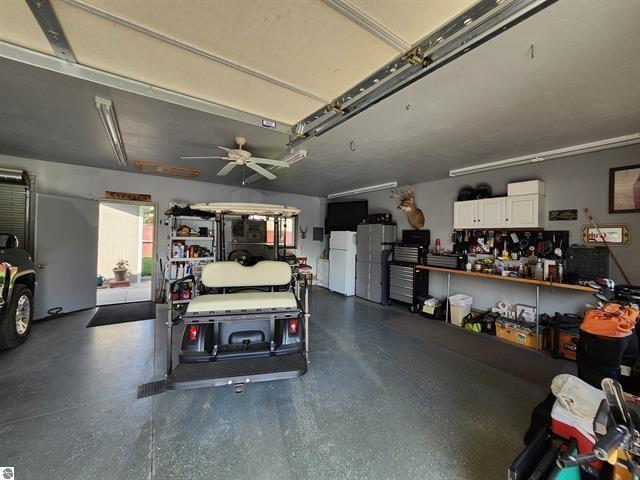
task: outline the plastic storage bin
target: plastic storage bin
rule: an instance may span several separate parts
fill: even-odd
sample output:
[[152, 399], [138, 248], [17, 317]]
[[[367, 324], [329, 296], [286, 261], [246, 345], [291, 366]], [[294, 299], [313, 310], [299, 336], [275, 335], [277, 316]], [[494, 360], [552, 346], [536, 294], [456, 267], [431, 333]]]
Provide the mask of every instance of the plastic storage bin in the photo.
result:
[[471, 311], [471, 307], [473, 303], [473, 297], [463, 294], [457, 294], [449, 297], [450, 313], [451, 311], [450, 319], [452, 324], [459, 326], [463, 326], [464, 323], [463, 320]]
[[507, 196], [515, 196], [535, 194], [545, 195], [544, 182], [540, 180], [532, 180], [528, 181], [509, 183], [507, 187]]

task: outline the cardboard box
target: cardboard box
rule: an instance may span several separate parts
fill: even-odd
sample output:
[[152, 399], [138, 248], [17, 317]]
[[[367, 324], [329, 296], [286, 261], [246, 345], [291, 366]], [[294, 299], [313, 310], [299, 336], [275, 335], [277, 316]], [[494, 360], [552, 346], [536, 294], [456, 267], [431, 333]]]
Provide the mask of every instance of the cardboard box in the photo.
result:
[[507, 189], [507, 196], [514, 196], [536, 194], [545, 195], [544, 182], [540, 180], [532, 180], [521, 182], [509, 183]]
[[[535, 348], [535, 328], [531, 328], [522, 326], [509, 322], [498, 320], [495, 325], [496, 327], [496, 336], [498, 337], [516, 344], [526, 346], [530, 348]], [[542, 350], [544, 343], [544, 335], [542, 330], [540, 330], [538, 345], [538, 350]]]

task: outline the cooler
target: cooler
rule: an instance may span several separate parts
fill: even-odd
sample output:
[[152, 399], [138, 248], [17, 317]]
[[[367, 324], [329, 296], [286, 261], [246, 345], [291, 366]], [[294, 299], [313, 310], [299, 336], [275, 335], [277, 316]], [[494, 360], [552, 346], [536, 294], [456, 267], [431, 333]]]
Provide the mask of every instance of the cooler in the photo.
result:
[[[563, 374], [554, 378], [552, 385], [552, 391], [557, 397], [551, 412], [551, 429], [553, 433], [567, 440], [574, 437], [577, 441], [579, 454], [587, 454], [592, 452], [596, 439], [593, 429], [593, 421], [599, 406], [604, 397], [603, 392], [592, 387], [585, 382], [572, 375]], [[599, 470], [602, 466], [602, 462], [595, 461], [588, 464], [591, 468]], [[573, 411], [566, 407], [565, 404], [571, 404]]]

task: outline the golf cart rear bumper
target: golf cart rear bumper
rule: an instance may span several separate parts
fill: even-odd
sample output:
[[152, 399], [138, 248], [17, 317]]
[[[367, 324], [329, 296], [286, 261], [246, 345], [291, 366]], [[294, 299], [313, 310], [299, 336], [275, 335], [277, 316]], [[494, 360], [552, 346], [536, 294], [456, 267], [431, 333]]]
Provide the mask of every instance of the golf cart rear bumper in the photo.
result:
[[305, 374], [307, 370], [307, 363], [304, 353], [298, 352], [293, 354], [220, 359], [212, 362], [198, 363], [182, 363], [176, 366], [167, 377], [167, 389], [186, 389], [266, 381], [299, 377]]

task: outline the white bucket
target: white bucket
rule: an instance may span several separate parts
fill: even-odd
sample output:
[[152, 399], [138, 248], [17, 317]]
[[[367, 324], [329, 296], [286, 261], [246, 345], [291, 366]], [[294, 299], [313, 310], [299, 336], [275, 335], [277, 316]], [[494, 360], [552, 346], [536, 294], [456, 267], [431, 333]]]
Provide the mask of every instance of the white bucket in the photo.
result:
[[452, 324], [462, 327], [463, 325], [463, 321], [464, 317], [468, 315], [471, 311], [471, 306], [461, 306], [451, 305], [450, 308], [451, 313], [450, 318]]
[[455, 325], [462, 327], [464, 317], [468, 315], [471, 311], [471, 307], [473, 302], [473, 297], [463, 294], [457, 294], [449, 297], [450, 311], [450, 322]]

